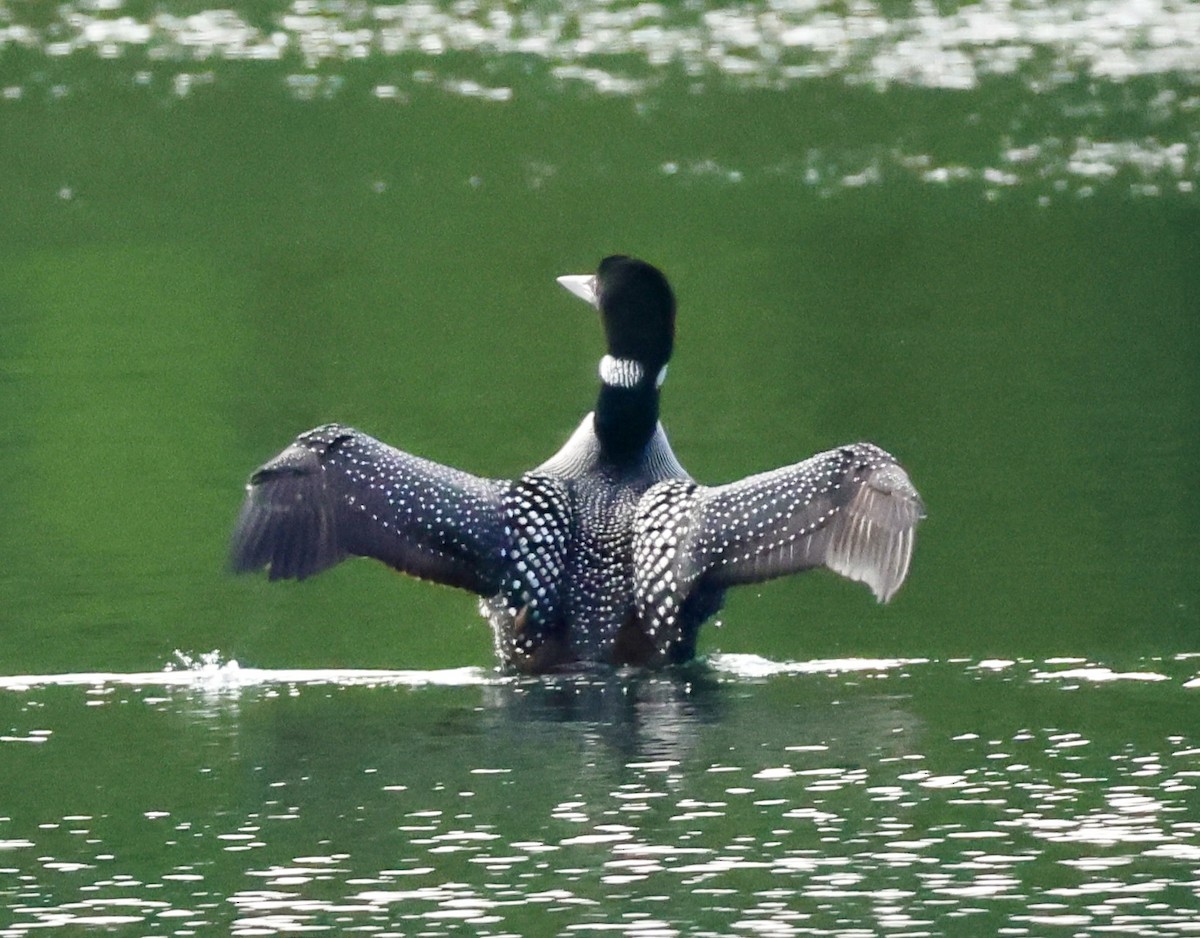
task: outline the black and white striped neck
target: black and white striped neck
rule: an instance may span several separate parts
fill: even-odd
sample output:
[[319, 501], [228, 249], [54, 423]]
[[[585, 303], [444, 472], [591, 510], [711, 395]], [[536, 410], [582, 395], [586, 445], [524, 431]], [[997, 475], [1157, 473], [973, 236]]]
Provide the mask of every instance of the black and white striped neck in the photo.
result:
[[594, 427], [603, 457], [611, 463], [621, 464], [639, 460], [654, 434], [659, 420], [660, 387], [665, 379], [667, 367], [663, 365], [653, 373], [643, 363], [631, 358], [621, 358], [606, 354], [599, 365], [601, 385], [595, 410]]
[[[611, 355], [605, 355], [601, 360], [599, 366], [599, 376], [603, 385], [626, 389], [632, 389], [643, 383], [648, 372], [641, 362], [628, 358], [617, 358]], [[661, 388], [667, 373], [667, 367], [664, 363], [655, 376], [654, 383], [656, 388]]]

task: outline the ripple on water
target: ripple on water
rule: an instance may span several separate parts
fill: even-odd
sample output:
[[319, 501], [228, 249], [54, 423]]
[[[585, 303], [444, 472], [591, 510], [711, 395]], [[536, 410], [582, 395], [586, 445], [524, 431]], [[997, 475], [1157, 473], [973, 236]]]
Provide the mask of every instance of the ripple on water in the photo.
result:
[[1079, 74], [1110, 80], [1165, 73], [1195, 74], [1200, 65], [1200, 11], [1183, 0], [1118, 0], [1108, 3], [994, 2], [945, 9], [922, 6], [894, 13], [867, 2], [842, 10], [798, 0], [747, 3], [706, 9], [668, 4], [585, 2], [567, 8], [551, 5], [517, 11], [497, 2], [373, 4], [297, 2], [280, 14], [261, 21], [234, 9], [194, 10], [185, 15], [115, 1], [111, 3], [65, 3], [49, 25], [16, 7], [0, 30], [0, 43], [62, 57], [85, 49], [107, 58], [120, 58], [141, 50], [150, 61], [192, 61], [200, 57], [255, 62], [298, 57], [309, 67], [381, 57], [411, 56], [437, 58], [448, 52], [546, 60], [565, 70], [562, 77], [614, 90], [608, 67], [643, 74], [670, 67], [696, 77], [714, 73], [735, 81], [767, 85], [834, 76], [868, 84], [905, 84], [944, 89], [970, 89], [989, 76], [1027, 72], [1032, 83], [1071, 81]]
[[[155, 675], [4, 679], [5, 771], [16, 772], [25, 785], [9, 786], [0, 818], [0, 884], [10, 916], [0, 936], [25, 936], [48, 929], [106, 928], [181, 935], [204, 929], [239, 935], [358, 930], [373, 934], [529, 934], [551, 921], [559, 933], [611, 931], [635, 934], [947, 933], [967, 921], [974, 933], [1038, 934], [1061, 929], [1185, 936], [1195, 923], [1200, 747], [1190, 721], [1194, 661], [1182, 657], [1111, 664], [1070, 659], [941, 662], [923, 659], [786, 663], [719, 655], [706, 680], [694, 669], [682, 680], [631, 674], [513, 681], [471, 672], [458, 682], [389, 678], [390, 672], [256, 672], [210, 656]], [[569, 698], [610, 693], [627, 708], [552, 709]], [[647, 716], [674, 718], [674, 749], [638, 727]], [[216, 669], [234, 672], [218, 694], [198, 699]], [[100, 709], [86, 706], [99, 679], [110, 691]], [[34, 728], [46, 742], [27, 745]]]
[[[971, 185], [991, 201], [1027, 191], [1042, 204], [1088, 198], [1112, 189], [1139, 199], [1195, 196], [1200, 178], [1200, 141], [1194, 116], [1200, 111], [1200, 7], [1185, 0], [1111, 0], [1105, 3], [1002, 0], [950, 6], [853, 4], [844, 9], [800, 0], [779, 0], [704, 8], [687, 4], [588, 2], [514, 9], [498, 2], [393, 4], [296, 2], [269, 16], [236, 9], [187, 10], [117, 1], [59, 4], [49, 20], [32, 5], [15, 5], [0, 22], [0, 50], [18, 49], [35, 65], [0, 88], [0, 108], [85, 93], [90, 84], [73, 77], [80, 60], [97, 60], [142, 93], [180, 99], [212, 93], [236, 67], [239, 80], [258, 69], [265, 83], [300, 101], [323, 101], [345, 95], [365, 96], [388, 106], [405, 106], [432, 93], [506, 107], [522, 99], [574, 101], [577, 95], [633, 98], [645, 120], [677, 106], [679, 95], [796, 92], [793, 123], [811, 130], [799, 138], [780, 125], [782, 156], [741, 164], [681, 148], [655, 166], [678, 183], [726, 186], [786, 179], [823, 197], [901, 182], [936, 187]], [[862, 134], [873, 121], [850, 119], [871, 95], [898, 95], [878, 140]], [[531, 166], [528, 186], [544, 186], [548, 174]], [[776, 126], [776, 110], [768, 109], [762, 124]], [[823, 127], [831, 111], [844, 121]], [[943, 153], [938, 140], [955, 141]]]

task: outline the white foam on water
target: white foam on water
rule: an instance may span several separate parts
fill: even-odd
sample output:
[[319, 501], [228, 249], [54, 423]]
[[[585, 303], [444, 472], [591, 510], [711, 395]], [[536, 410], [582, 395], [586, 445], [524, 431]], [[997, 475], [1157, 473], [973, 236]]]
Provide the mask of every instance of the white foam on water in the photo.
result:
[[424, 670], [400, 670], [337, 668], [317, 669], [266, 669], [242, 667], [235, 659], [223, 660], [217, 651], [193, 657], [176, 651], [176, 661], [160, 671], [130, 672], [81, 672], [0, 676], [0, 690], [20, 691], [49, 686], [105, 686], [176, 687], [215, 691], [278, 685], [399, 686], [469, 686], [495, 683], [502, 678], [494, 672], [476, 667]]
[[753, 678], [792, 674], [834, 674], [850, 672], [873, 672], [894, 670], [905, 666], [929, 663], [929, 659], [919, 658], [844, 658], [778, 662], [753, 654], [722, 654], [711, 655], [705, 661], [716, 670], [727, 672], [738, 677]]
[[[430, 686], [460, 687], [494, 685], [530, 680], [479, 667], [428, 669], [292, 668], [268, 669], [243, 666], [215, 651], [194, 656], [176, 651], [175, 660], [161, 670], [133, 672], [109, 671], [0, 675], [0, 690], [19, 692], [49, 686], [187, 688], [210, 692], [285, 685], [377, 686], [419, 687]], [[1005, 672], [1018, 662], [1012, 659], [956, 660], [948, 662], [916, 657], [827, 658], [802, 661], [777, 661], [755, 654], [716, 653], [703, 660], [713, 671], [735, 678], [751, 680], [790, 675], [883, 674], [915, 666], [952, 663], [969, 671]], [[1070, 681], [1097, 684], [1117, 682], [1161, 682], [1173, 679], [1153, 669], [1120, 671], [1079, 658], [1047, 658], [1028, 672], [1031, 682]], [[1200, 676], [1182, 683], [1184, 689], [1200, 689]], [[1056, 670], [1052, 665], [1076, 665]]]
[[1155, 682], [1170, 680], [1168, 676], [1152, 671], [1133, 671], [1119, 672], [1107, 667], [1093, 666], [1070, 668], [1054, 671], [1036, 670], [1030, 675], [1033, 681], [1056, 680], [1074, 680], [1098, 683], [1104, 683], [1118, 681]]

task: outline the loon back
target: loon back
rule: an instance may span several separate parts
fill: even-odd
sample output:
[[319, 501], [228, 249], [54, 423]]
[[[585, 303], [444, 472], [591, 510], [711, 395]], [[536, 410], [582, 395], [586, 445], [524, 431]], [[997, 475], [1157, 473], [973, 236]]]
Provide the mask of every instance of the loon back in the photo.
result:
[[799, 463], [716, 488], [698, 485], [678, 462], [658, 421], [659, 391], [673, 346], [675, 301], [663, 275], [648, 264], [619, 256], [605, 259], [594, 277], [561, 277], [564, 285], [599, 308], [608, 340], [597, 405], [557, 454], [515, 481], [485, 479], [405, 453], [350, 428], [332, 424], [307, 432], [252, 475], [232, 539], [230, 564], [238, 573], [266, 568], [270, 578], [306, 579], [352, 555], [373, 557], [407, 574], [474, 592], [493, 629], [498, 658], [509, 669], [537, 672], [589, 664], [656, 666], [692, 658], [700, 625], [720, 608], [726, 589], [820, 566], [867, 585], [881, 603], [891, 598], [907, 576], [922, 502], [906, 473], [891, 455], [868, 442], [839, 447]]

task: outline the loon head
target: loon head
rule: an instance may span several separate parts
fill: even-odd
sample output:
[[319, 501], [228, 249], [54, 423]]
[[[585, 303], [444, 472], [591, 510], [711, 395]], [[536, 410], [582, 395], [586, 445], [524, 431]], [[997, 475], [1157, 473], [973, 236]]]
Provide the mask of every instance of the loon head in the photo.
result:
[[643, 261], [623, 255], [611, 255], [603, 259], [594, 275], [568, 275], [557, 278], [561, 285], [599, 310], [605, 332], [608, 353], [601, 362], [600, 373], [605, 385], [631, 389], [653, 382], [654, 387], [661, 385], [673, 348], [676, 305], [673, 293], [664, 275], [655, 267]]
[[601, 388], [594, 413], [593, 426], [603, 459], [614, 465], [640, 466], [658, 423], [659, 392], [674, 345], [675, 299], [664, 275], [650, 264], [621, 254], [604, 257], [594, 275], [572, 275], [557, 278], [563, 286], [599, 310], [607, 342], [607, 353], [600, 361]]

